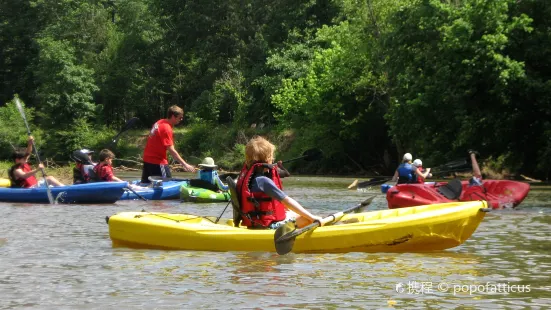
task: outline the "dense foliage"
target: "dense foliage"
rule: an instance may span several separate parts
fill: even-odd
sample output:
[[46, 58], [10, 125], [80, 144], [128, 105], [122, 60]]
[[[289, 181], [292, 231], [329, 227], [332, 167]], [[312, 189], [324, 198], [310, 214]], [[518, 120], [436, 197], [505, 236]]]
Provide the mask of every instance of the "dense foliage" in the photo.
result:
[[[186, 123], [193, 129], [179, 144], [185, 156], [215, 155], [232, 166], [236, 166], [245, 140], [243, 134], [252, 135], [251, 124], [280, 140], [283, 149], [296, 154], [309, 147], [322, 147], [327, 159], [310, 167], [313, 172], [353, 172], [372, 171], [389, 174], [402, 153], [407, 151], [434, 165], [465, 154], [467, 149], [475, 148], [485, 157], [512, 171], [548, 178], [551, 171], [551, 33], [551, 2], [536, 0], [276, 0], [210, 0], [194, 1], [158, 0], [4, 0], [0, 6], [0, 156], [4, 157], [11, 144], [24, 144], [24, 131], [10, 102], [18, 93], [29, 109], [36, 132], [42, 136], [50, 156], [64, 157], [70, 150], [83, 145], [100, 145], [131, 116], [140, 117], [144, 129], [163, 116], [168, 106], [176, 104], [186, 109]], [[217, 127], [222, 133], [212, 134]]]

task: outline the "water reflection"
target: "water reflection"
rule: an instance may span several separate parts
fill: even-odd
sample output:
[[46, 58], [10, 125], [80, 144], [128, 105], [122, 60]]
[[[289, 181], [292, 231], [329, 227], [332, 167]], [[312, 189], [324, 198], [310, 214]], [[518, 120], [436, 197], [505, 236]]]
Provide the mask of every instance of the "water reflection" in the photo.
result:
[[[58, 206], [23, 204], [0, 204], [4, 212], [0, 222], [2, 229], [0, 240], [0, 308], [27, 306], [41, 308], [209, 308], [306, 308], [310, 309], [451, 308], [493, 309], [518, 308], [547, 308], [551, 301], [551, 264], [549, 260], [551, 232], [551, 191], [532, 192], [518, 209], [493, 212], [487, 215], [477, 231], [461, 246], [443, 252], [407, 254], [368, 253], [276, 255], [272, 253], [246, 252], [205, 252], [142, 250], [112, 247], [104, 217], [122, 211], [138, 211], [143, 209], [153, 212], [186, 213], [211, 216], [219, 216], [226, 204], [202, 205], [175, 201], [161, 202], [124, 201], [111, 205], [77, 206]], [[297, 177], [283, 180], [290, 195], [319, 214], [327, 214], [360, 203], [370, 194], [346, 189], [353, 179]], [[453, 292], [453, 285], [487, 284], [487, 282], [531, 285], [530, 293], [483, 293]], [[407, 288], [413, 282], [432, 283], [432, 290], [423, 294], [408, 293]], [[379, 194], [369, 209], [375, 210], [387, 208], [384, 195]], [[438, 291], [440, 282], [451, 286], [451, 291]], [[403, 284], [404, 292], [396, 291], [399, 284]], [[228, 211], [224, 218], [231, 217]]]

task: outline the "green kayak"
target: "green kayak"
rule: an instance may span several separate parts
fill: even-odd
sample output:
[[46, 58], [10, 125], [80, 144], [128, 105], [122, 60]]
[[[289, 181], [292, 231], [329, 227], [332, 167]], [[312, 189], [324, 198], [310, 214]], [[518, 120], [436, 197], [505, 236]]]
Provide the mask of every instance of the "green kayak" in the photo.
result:
[[208, 189], [197, 187], [192, 186], [186, 182], [180, 188], [180, 197], [183, 201], [190, 202], [204, 203], [215, 202], [226, 202], [230, 201], [231, 197], [229, 192], [216, 192]]

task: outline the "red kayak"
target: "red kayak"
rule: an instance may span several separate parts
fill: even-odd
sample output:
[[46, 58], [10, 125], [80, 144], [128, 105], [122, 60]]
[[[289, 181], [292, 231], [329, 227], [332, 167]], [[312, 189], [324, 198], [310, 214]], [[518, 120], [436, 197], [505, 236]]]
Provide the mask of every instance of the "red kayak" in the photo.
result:
[[483, 180], [483, 186], [470, 186], [468, 181], [453, 180], [449, 182], [442, 182], [419, 184], [401, 184], [388, 189], [387, 194], [388, 207], [391, 209], [456, 201], [465, 201], [486, 200], [494, 209], [509, 208], [513, 208], [520, 204], [526, 197], [530, 188], [529, 184], [521, 182], [505, 180]]

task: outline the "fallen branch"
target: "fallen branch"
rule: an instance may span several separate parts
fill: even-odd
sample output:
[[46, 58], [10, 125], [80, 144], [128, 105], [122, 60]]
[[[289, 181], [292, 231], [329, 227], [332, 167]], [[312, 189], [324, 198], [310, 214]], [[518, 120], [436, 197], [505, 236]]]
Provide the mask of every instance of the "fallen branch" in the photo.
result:
[[521, 174], [521, 178], [522, 177], [527, 180], [531, 182], [543, 182], [540, 180], [534, 179]]
[[115, 170], [118, 171], [140, 171], [141, 169], [127, 167], [122, 165], [121, 165], [117, 167], [112, 168]]

